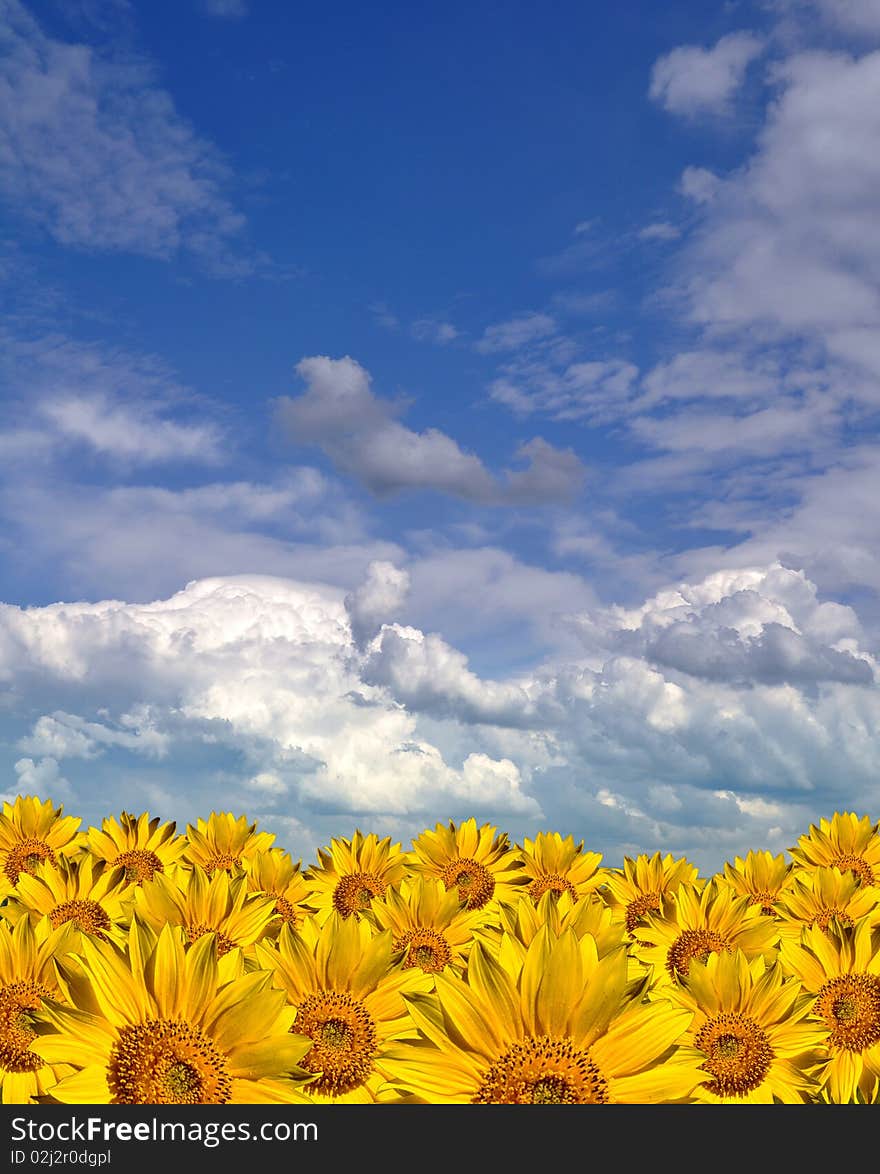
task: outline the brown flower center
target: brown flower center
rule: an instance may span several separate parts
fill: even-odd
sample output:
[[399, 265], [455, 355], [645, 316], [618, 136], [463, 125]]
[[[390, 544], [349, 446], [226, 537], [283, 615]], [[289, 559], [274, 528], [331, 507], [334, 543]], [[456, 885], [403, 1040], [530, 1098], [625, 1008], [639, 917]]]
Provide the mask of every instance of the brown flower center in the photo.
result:
[[282, 921], [290, 926], [291, 929], [296, 928], [300, 916], [295, 905], [283, 896], [277, 895], [273, 909], [273, 913], [281, 917]]
[[492, 1104], [601, 1104], [610, 1102], [609, 1086], [606, 1079], [587, 1051], [575, 1048], [570, 1040], [543, 1036], [524, 1040], [515, 1044], [486, 1071], [471, 1103]]
[[202, 865], [206, 872], [211, 873], [221, 869], [230, 874], [237, 872], [241, 867], [241, 855], [221, 852], [216, 852], [205, 860]]
[[109, 1057], [107, 1080], [114, 1104], [226, 1104], [231, 1097], [232, 1083], [226, 1058], [200, 1029], [184, 1021], [159, 1019], [132, 1026], [123, 1027]]
[[696, 1036], [696, 1046], [709, 1057], [702, 1066], [714, 1078], [705, 1085], [711, 1093], [720, 1097], [740, 1097], [758, 1088], [767, 1076], [774, 1054], [765, 1032], [753, 1019], [738, 1012], [721, 1012], [707, 1021]]
[[361, 912], [369, 909], [373, 898], [383, 896], [386, 890], [386, 884], [372, 872], [359, 872], [343, 877], [336, 886], [332, 898], [334, 908], [345, 918], [353, 915], [357, 918]]
[[829, 1042], [832, 1047], [859, 1052], [880, 1042], [880, 978], [872, 974], [862, 973], [852, 973], [833, 978], [820, 989], [814, 1005], [814, 1013], [824, 1021], [829, 1031]]
[[626, 907], [626, 929], [632, 936], [637, 927], [642, 923], [645, 916], [650, 913], [659, 911], [661, 907], [661, 895], [659, 891], [648, 891], [629, 902]]
[[52, 865], [57, 866], [57, 860], [53, 851], [44, 840], [28, 837], [19, 841], [7, 852], [3, 865], [3, 871], [12, 884], [16, 884], [22, 871], [33, 876], [38, 865], [47, 859]]
[[119, 854], [113, 863], [113, 867], [122, 867], [125, 871], [125, 881], [132, 883], [141, 884], [152, 879], [157, 872], [164, 872], [164, 865], [158, 856], [150, 850], [133, 849]]
[[467, 909], [480, 909], [493, 897], [495, 885], [494, 879], [489, 871], [480, 863], [470, 858], [457, 858], [447, 864], [442, 873], [442, 879], [447, 890], [457, 887], [460, 899]]
[[216, 945], [217, 957], [223, 956], [235, 947], [235, 942], [224, 933], [212, 926], [202, 923], [194, 923], [185, 926], [187, 945], [191, 945], [205, 934], [212, 933], [216, 935]]
[[861, 885], [873, 885], [877, 883], [874, 871], [862, 855], [847, 853], [839, 853], [830, 863], [830, 867], [836, 868], [842, 872], [849, 871], [855, 874]]
[[308, 1088], [329, 1096], [339, 1096], [360, 1087], [369, 1077], [373, 1069], [373, 1061], [378, 1049], [378, 1039], [374, 1021], [361, 1002], [346, 992], [322, 991], [308, 995], [299, 1006], [292, 1031], [312, 1038], [313, 1044], [301, 1063], [308, 1071], [322, 1074]]
[[96, 901], [87, 900], [72, 900], [61, 903], [52, 910], [49, 915], [53, 928], [57, 928], [65, 922], [72, 921], [80, 931], [90, 934], [101, 940], [108, 940], [104, 931], [111, 928], [111, 920], [107, 913]]
[[392, 949], [396, 951], [405, 949], [407, 953], [403, 964], [404, 969], [418, 966], [426, 973], [439, 973], [450, 963], [452, 955], [450, 947], [444, 935], [440, 932], [428, 927], [418, 927], [407, 931], [394, 940]]
[[39, 1009], [43, 998], [52, 996], [50, 990], [41, 984], [33, 981], [26, 980], [12, 983], [0, 988], [0, 1070], [17, 1074], [34, 1072], [45, 1064], [42, 1058], [29, 1050], [31, 1042], [36, 1038], [36, 1032], [32, 1029], [29, 1012]]
[[682, 932], [670, 948], [667, 955], [666, 968], [673, 977], [677, 974], [683, 976], [687, 975], [691, 961], [695, 959], [704, 963], [710, 954], [732, 950], [731, 943], [718, 932], [705, 929], [690, 929]]
[[571, 882], [565, 877], [559, 874], [543, 874], [533, 879], [528, 888], [528, 893], [536, 904], [545, 892], [550, 892], [559, 895], [564, 892], [568, 892], [573, 900], [577, 900], [577, 893]]

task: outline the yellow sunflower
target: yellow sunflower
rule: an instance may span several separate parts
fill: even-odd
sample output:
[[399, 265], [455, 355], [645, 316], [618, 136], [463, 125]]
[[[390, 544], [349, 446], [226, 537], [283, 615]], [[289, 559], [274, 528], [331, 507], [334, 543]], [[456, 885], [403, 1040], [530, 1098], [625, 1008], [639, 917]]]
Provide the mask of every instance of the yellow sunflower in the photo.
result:
[[865, 885], [857, 874], [848, 870], [841, 873], [839, 868], [818, 867], [811, 869], [796, 869], [792, 881], [781, 894], [776, 909], [781, 936], [787, 936], [797, 942], [804, 926], [816, 925], [824, 931], [833, 920], [850, 927], [865, 917], [875, 926], [880, 922], [880, 887]]
[[187, 950], [182, 928], [167, 924], [158, 935], [134, 918], [124, 950], [111, 943], [84, 939], [79, 963], [67, 976], [74, 1002], [73, 1008], [48, 999], [33, 1017], [38, 1036], [30, 1047], [49, 1064], [71, 1064], [76, 1070], [47, 1091], [50, 1102], [69, 1104], [228, 1104], [301, 1103], [306, 1100], [301, 1090], [310, 1077], [299, 1065], [312, 1042], [290, 1031], [293, 1017], [282, 993], [272, 988], [270, 974], [261, 971], [245, 972], [240, 950], [218, 959], [213, 935], [206, 935]]
[[125, 935], [130, 917], [130, 907], [135, 886], [126, 878], [124, 867], [111, 867], [104, 861], [86, 855], [75, 858], [60, 858], [56, 866], [47, 860], [36, 866], [32, 874], [21, 874], [17, 886], [0, 913], [14, 923], [26, 916], [35, 924], [44, 916], [48, 916], [53, 928], [70, 921], [81, 935], [104, 939], [118, 939]]
[[686, 976], [692, 959], [704, 960], [709, 954], [742, 950], [749, 959], [762, 955], [768, 962], [775, 958], [778, 935], [776, 920], [763, 915], [759, 906], [740, 896], [718, 876], [710, 879], [702, 889], [692, 884], [683, 884], [662, 900], [660, 912], [647, 914], [632, 948], [634, 956], [650, 970], [653, 984], [664, 985]]
[[260, 942], [255, 948], [258, 965], [273, 974], [275, 985], [282, 989], [295, 1014], [292, 1029], [308, 1037], [313, 1044], [302, 1065], [318, 1077], [307, 1091], [311, 1099], [320, 1103], [374, 1103], [380, 1099], [387, 1075], [386, 1053], [396, 1041], [416, 1032], [404, 1000], [404, 994], [431, 989], [432, 977], [417, 967], [404, 968], [400, 954], [393, 951], [391, 930], [376, 933], [365, 918], [344, 917], [334, 909], [323, 922], [311, 914], [295, 933], [283, 925], [276, 943]]
[[210, 874], [198, 865], [189, 869], [171, 865], [166, 872], [156, 874], [153, 879], [134, 888], [133, 908], [138, 917], [158, 933], [166, 923], [183, 927], [185, 942], [190, 946], [206, 934], [216, 934], [217, 951], [222, 956], [238, 946], [249, 956], [254, 943], [269, 932], [275, 917], [275, 897], [249, 892], [246, 874], [231, 876], [222, 868]]
[[670, 854], [663, 856], [659, 851], [651, 855], [641, 854], [633, 858], [625, 855], [622, 869], [606, 869], [600, 892], [606, 902], [622, 919], [630, 936], [634, 938], [648, 913], [660, 911], [662, 898], [667, 894], [674, 893], [684, 882], [702, 887], [703, 883], [697, 867], [684, 857], [675, 858]]
[[872, 822], [867, 815], [859, 817], [853, 812], [836, 812], [830, 821], [821, 818], [819, 825], [811, 824], [808, 833], [800, 837], [796, 845], [788, 850], [796, 864], [807, 869], [822, 866], [852, 871], [865, 885], [880, 885], [880, 831], [876, 822]]
[[231, 874], [242, 870], [244, 861], [270, 848], [274, 842], [275, 834], [256, 830], [256, 822], [249, 822], [244, 815], [237, 817], [228, 812], [212, 812], [207, 821], [199, 818], [195, 825], [187, 824], [186, 841], [180, 861], [189, 865], [199, 865], [210, 874], [219, 869]]
[[118, 821], [114, 816], [103, 819], [100, 829], [91, 826], [83, 836], [84, 845], [94, 857], [104, 860], [111, 866], [123, 866], [128, 880], [138, 884], [151, 879], [157, 873], [178, 860], [186, 847], [185, 836], [175, 834], [176, 822], [162, 822], [159, 817], [151, 818], [146, 811], [137, 817], [123, 810]]
[[399, 888], [389, 888], [383, 898], [372, 903], [372, 918], [379, 930], [391, 930], [393, 951], [404, 951], [403, 967], [417, 966], [427, 973], [437, 974], [449, 966], [460, 973], [466, 961], [467, 954], [474, 941], [475, 930], [485, 918], [481, 910], [470, 911], [463, 907], [455, 890], [447, 890], [440, 880], [429, 876], [402, 879]]
[[526, 1104], [661, 1103], [686, 1099], [704, 1077], [696, 1058], [678, 1048], [694, 1013], [664, 1001], [648, 1005], [630, 993], [625, 946], [600, 958], [594, 938], [567, 930], [557, 936], [545, 925], [533, 939], [524, 954], [503, 944], [496, 956], [479, 941], [471, 951], [465, 978], [445, 972], [436, 977], [436, 994], [413, 994], [406, 998], [423, 1038], [398, 1044], [389, 1055], [396, 1084], [414, 1099], [429, 1103]]
[[48, 799], [44, 801], [35, 796], [18, 796], [13, 804], [4, 800], [0, 822], [0, 902], [15, 887], [21, 874], [32, 874], [39, 863], [47, 861], [54, 866], [62, 858], [77, 855], [80, 850], [77, 832], [82, 819], [63, 815], [63, 805], [56, 806]]
[[668, 990], [670, 999], [695, 1013], [686, 1038], [700, 1059], [706, 1076], [693, 1095], [698, 1103], [801, 1104], [808, 1102], [818, 1086], [814, 1075], [821, 1059], [822, 1037], [817, 1024], [806, 1020], [812, 1001], [797, 978], [787, 976], [778, 961], [768, 966], [760, 956], [750, 961], [741, 950], [710, 954], [704, 962], [693, 958], [686, 979]]
[[804, 929], [799, 943], [783, 938], [780, 949], [780, 959], [787, 972], [797, 976], [812, 997], [811, 1017], [822, 1029], [824, 1066], [819, 1079], [834, 1103], [849, 1103], [859, 1091], [870, 1094], [880, 1073], [880, 946], [869, 922], [864, 919], [851, 928], [832, 921], [825, 930], [816, 925]]
[[407, 860], [399, 843], [392, 843], [391, 836], [379, 839], [374, 832], [365, 836], [357, 829], [352, 838], [333, 838], [329, 847], [318, 849], [318, 861], [307, 868], [304, 875], [310, 890], [309, 902], [312, 912], [325, 918], [334, 910], [344, 917], [358, 917], [370, 908], [373, 899], [384, 897], [389, 887], [397, 886], [407, 872]]
[[39, 1008], [43, 999], [51, 997], [64, 1002], [65, 994], [59, 983], [57, 962], [74, 944], [75, 932], [72, 923], [66, 923], [53, 930], [48, 918], [42, 918], [34, 927], [26, 916], [14, 926], [7, 922], [0, 922], [0, 1101], [4, 1104], [28, 1104], [72, 1070], [67, 1064], [51, 1065], [31, 1050], [30, 1045], [37, 1036], [30, 1023], [32, 1013]]
[[492, 902], [501, 904], [514, 902], [532, 879], [526, 870], [521, 850], [510, 844], [508, 836], [487, 823], [478, 828], [474, 817], [457, 824], [451, 820], [448, 826], [438, 823], [433, 831], [427, 830], [413, 840], [409, 860], [410, 868], [415, 874], [432, 876], [441, 879], [447, 889], [457, 891], [462, 902], [468, 909], [480, 909]]
[[301, 861], [294, 862], [290, 854], [281, 848], [274, 847], [243, 861], [249, 892], [260, 893], [274, 899], [273, 918], [268, 931], [271, 936], [277, 936], [282, 924], [289, 924], [294, 930], [302, 917], [308, 913], [307, 901], [311, 891], [301, 871]]
[[570, 834], [564, 840], [558, 832], [539, 832], [534, 839], [524, 838], [520, 848], [523, 866], [530, 879], [527, 892], [535, 903], [548, 891], [555, 894], [566, 892], [573, 898], [577, 899], [597, 889], [604, 879], [604, 871], [599, 868], [602, 860], [602, 853], [583, 851], [583, 841], [576, 843]]
[[792, 882], [794, 866], [783, 854], [773, 855], [769, 850], [759, 851], [749, 851], [743, 859], [736, 855], [733, 863], [728, 862], [724, 864], [723, 877], [739, 895], [748, 897], [752, 903], [759, 905], [764, 914], [770, 916], [775, 913], [775, 904]]
[[593, 892], [574, 900], [567, 892], [559, 895], [547, 892], [535, 903], [531, 897], [522, 895], [515, 905], [500, 907], [498, 921], [478, 928], [478, 938], [496, 951], [504, 936], [527, 947], [543, 927], [547, 925], [556, 936], [568, 929], [573, 930], [578, 938], [589, 933], [595, 941], [600, 957], [628, 944], [623, 925], [608, 906]]

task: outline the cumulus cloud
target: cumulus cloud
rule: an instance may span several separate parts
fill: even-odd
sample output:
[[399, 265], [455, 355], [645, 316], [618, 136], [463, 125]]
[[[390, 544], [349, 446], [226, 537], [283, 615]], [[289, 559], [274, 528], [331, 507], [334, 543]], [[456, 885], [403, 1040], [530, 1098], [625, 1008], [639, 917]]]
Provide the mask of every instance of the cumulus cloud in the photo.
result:
[[430, 489], [486, 505], [524, 504], [568, 500], [580, 489], [584, 473], [581, 463], [570, 451], [555, 449], [539, 437], [521, 447], [517, 455], [529, 461], [526, 470], [506, 470], [498, 481], [475, 454], [464, 452], [453, 439], [433, 427], [417, 433], [395, 419], [406, 406], [374, 395], [369, 373], [349, 356], [338, 359], [315, 355], [301, 360], [295, 369], [308, 385], [301, 397], [280, 397], [276, 402], [277, 420], [292, 443], [319, 445], [341, 471], [363, 483], [373, 493], [382, 497], [405, 490]]
[[742, 84], [748, 65], [762, 53], [764, 43], [750, 32], [737, 32], [723, 36], [710, 50], [694, 45], [679, 46], [657, 60], [652, 68], [649, 95], [671, 113], [687, 116], [694, 116], [707, 113], [717, 115], [728, 111], [733, 96]]
[[715, 197], [723, 180], [713, 172], [703, 167], [688, 166], [683, 170], [679, 183], [679, 191], [687, 198], [698, 204], [709, 204]]
[[244, 220], [223, 194], [229, 178], [226, 165], [211, 144], [201, 139], [178, 113], [170, 96], [156, 84], [148, 64], [130, 58], [114, 61], [84, 44], [65, 43], [47, 36], [18, 0], [0, 0], [0, 191], [21, 215], [26, 215], [60, 243], [80, 249], [130, 252], [166, 260], [185, 248], [218, 272], [239, 269], [248, 262], [233, 258], [231, 244], [244, 227]]
[[410, 580], [407, 572], [386, 561], [374, 561], [369, 564], [365, 578], [357, 588], [345, 596], [344, 603], [355, 642], [361, 647], [375, 635], [384, 622], [390, 620], [398, 614], [409, 589]]

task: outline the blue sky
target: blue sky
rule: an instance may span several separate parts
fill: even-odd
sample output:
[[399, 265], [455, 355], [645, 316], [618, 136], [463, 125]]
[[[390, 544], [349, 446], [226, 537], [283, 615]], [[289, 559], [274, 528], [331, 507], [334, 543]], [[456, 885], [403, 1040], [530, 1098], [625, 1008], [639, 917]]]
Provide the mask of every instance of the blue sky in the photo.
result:
[[573, 834], [615, 866], [625, 854], [669, 850], [712, 870], [753, 848], [782, 852], [822, 816], [880, 812], [877, 410], [880, 405], [880, 1], [844, 0], [553, 6], [549, 15], [528, 4], [322, 6], [319, 12], [255, 0], [0, 0], [0, 751], [7, 795], [41, 793], [92, 824], [125, 807], [185, 823], [216, 809], [247, 813], [298, 857], [359, 826], [405, 842], [433, 824], [475, 816], [518, 838], [548, 829]]

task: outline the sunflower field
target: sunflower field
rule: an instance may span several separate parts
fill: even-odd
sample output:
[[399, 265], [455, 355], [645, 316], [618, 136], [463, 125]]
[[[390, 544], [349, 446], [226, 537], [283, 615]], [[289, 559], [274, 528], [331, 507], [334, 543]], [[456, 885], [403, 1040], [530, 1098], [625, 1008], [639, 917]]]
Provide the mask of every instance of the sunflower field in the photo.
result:
[[408, 848], [372, 833], [334, 839], [305, 867], [244, 815], [215, 811], [179, 833], [175, 822], [124, 811], [88, 828], [49, 799], [19, 795], [0, 815], [0, 1102], [7, 1104], [262, 1104], [876, 1104], [880, 1099], [880, 826], [868, 817], [841, 811], [810, 826], [785, 855], [753, 850], [706, 877], [687, 858], [645, 853], [612, 866], [571, 836], [546, 831], [516, 843], [496, 827], [471, 819], [423, 830]]

